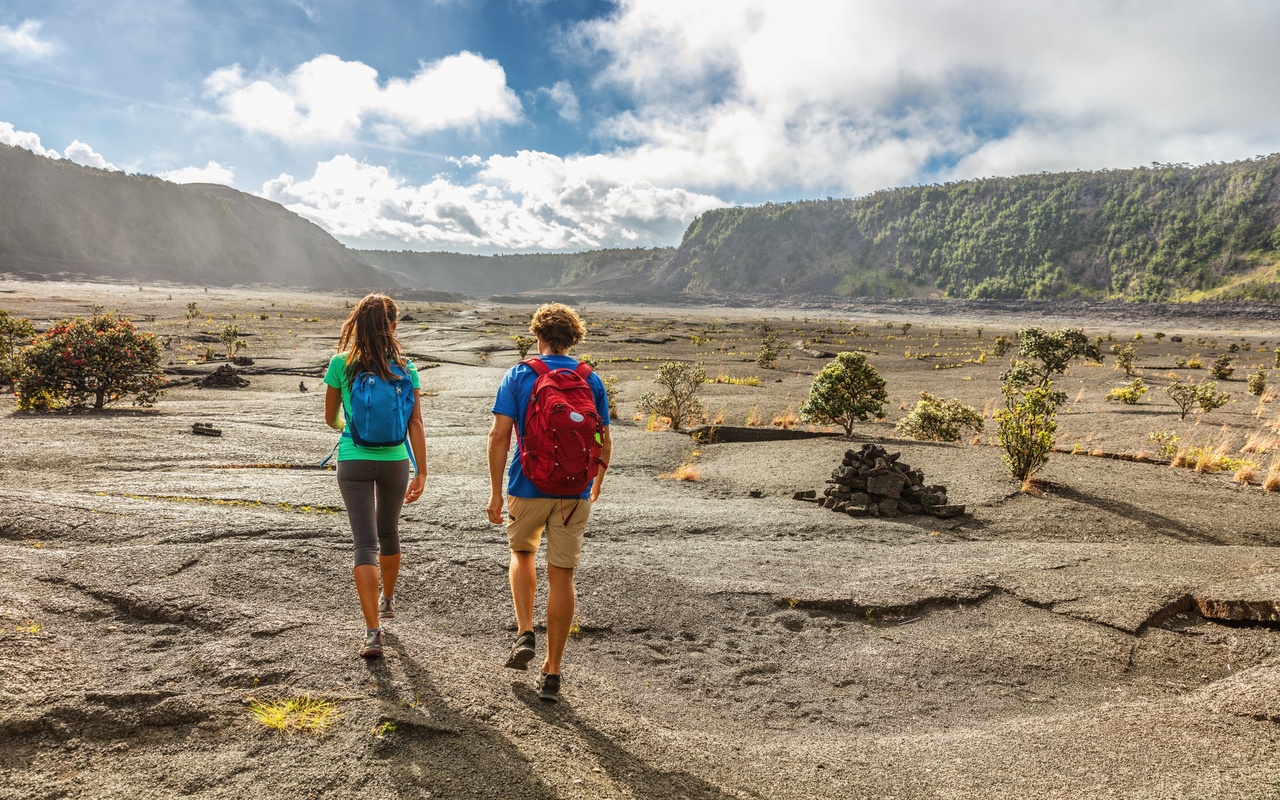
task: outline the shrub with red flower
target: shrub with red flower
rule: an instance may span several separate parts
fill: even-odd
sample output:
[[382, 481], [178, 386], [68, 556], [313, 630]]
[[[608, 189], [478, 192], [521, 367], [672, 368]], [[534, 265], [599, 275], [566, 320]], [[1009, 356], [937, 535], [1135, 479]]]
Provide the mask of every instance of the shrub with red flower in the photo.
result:
[[139, 333], [130, 321], [110, 314], [97, 314], [91, 319], [62, 320], [36, 339], [18, 355], [19, 372], [16, 385], [19, 409], [51, 410], [59, 408], [82, 409], [91, 403], [96, 410], [131, 395], [135, 406], [152, 406], [163, 392], [164, 378], [160, 363], [160, 348], [153, 334]]

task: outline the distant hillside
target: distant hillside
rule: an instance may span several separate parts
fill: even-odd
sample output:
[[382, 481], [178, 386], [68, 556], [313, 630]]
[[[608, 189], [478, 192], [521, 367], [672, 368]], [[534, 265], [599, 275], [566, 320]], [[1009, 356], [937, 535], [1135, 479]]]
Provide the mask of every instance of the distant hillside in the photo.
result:
[[481, 295], [510, 294], [572, 285], [579, 289], [608, 287], [613, 288], [630, 276], [648, 274], [656, 265], [669, 259], [674, 252], [670, 247], [649, 249], [612, 249], [570, 254], [539, 254], [482, 256], [440, 252], [360, 250], [356, 252], [371, 264], [385, 271], [406, 287]]
[[372, 287], [395, 285], [320, 228], [275, 203], [219, 185], [201, 184], [177, 185], [153, 177], [98, 170], [40, 156], [16, 147], [0, 146], [0, 272], [91, 275], [128, 279], [167, 280], [210, 286], [262, 282], [301, 287]]
[[1105, 298], [1146, 301], [1211, 298], [1280, 301], [1280, 155], [1242, 162], [1195, 167], [1160, 165], [1134, 170], [1043, 174], [882, 191], [858, 200], [833, 200], [712, 210], [693, 221], [674, 257], [647, 276], [651, 285], [669, 290], [789, 294], [800, 291], [846, 295], [906, 296], [935, 293], [961, 298]]

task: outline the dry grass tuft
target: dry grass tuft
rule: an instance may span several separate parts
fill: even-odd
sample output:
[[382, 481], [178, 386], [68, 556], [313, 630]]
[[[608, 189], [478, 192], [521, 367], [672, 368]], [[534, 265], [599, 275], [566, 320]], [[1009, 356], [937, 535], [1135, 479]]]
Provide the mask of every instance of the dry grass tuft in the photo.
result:
[[1023, 493], [1035, 497], [1044, 497], [1044, 489], [1043, 485], [1040, 481], [1033, 478], [1028, 478], [1021, 484], [1020, 491]]
[[762, 421], [758, 405], [751, 408], [748, 412], [745, 419], [745, 427], [758, 427]]
[[1250, 435], [1245, 444], [1241, 449], [1241, 452], [1252, 453], [1266, 453], [1275, 451], [1280, 443], [1280, 435], [1269, 433], [1265, 431], [1259, 431]]
[[772, 421], [773, 426], [788, 430], [797, 425], [800, 420], [793, 407], [789, 406], [785, 410], [774, 417]]
[[1077, 404], [1081, 403], [1084, 399], [1085, 395], [1085, 390], [1082, 386], [1075, 397], [1073, 403]]
[[252, 699], [248, 710], [251, 717], [266, 727], [283, 733], [302, 732], [321, 734], [342, 715], [334, 701], [304, 695], [298, 697], [269, 700]]
[[703, 479], [700, 470], [694, 465], [690, 463], [680, 464], [675, 470], [665, 476], [676, 480], [692, 482], [699, 482]]
[[1263, 489], [1268, 493], [1280, 491], [1280, 457], [1273, 457], [1271, 464], [1265, 477], [1262, 482]]
[[1258, 482], [1258, 473], [1255, 465], [1251, 463], [1247, 463], [1242, 466], [1234, 473], [1233, 478], [1234, 482], [1242, 484], [1253, 484]]

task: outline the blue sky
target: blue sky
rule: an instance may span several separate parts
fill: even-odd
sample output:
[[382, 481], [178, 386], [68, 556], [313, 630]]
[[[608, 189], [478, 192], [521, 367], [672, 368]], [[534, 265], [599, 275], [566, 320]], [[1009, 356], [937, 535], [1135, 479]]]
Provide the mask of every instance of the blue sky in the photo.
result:
[[95, 167], [153, 174], [179, 182], [215, 181], [280, 202], [353, 246], [486, 253], [673, 245], [696, 214], [716, 206], [863, 194], [893, 186], [1032, 172], [1236, 160], [1280, 151], [1280, 4], [1267, 0], [1074, 0], [1068, 3], [1027, 0], [427, 0], [359, 3], [352, 0], [8, 0], [0, 5], [0, 141]]

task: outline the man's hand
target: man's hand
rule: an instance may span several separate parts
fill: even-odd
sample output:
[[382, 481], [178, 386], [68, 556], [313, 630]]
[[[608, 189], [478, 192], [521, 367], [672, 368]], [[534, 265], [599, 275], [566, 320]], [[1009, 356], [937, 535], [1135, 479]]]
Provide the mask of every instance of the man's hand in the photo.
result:
[[423, 471], [419, 471], [410, 482], [405, 495], [405, 503], [412, 503], [418, 500], [424, 492], [426, 475]]
[[502, 496], [499, 492], [498, 494], [492, 494], [486, 510], [487, 516], [490, 523], [497, 525], [503, 524], [503, 500]]

